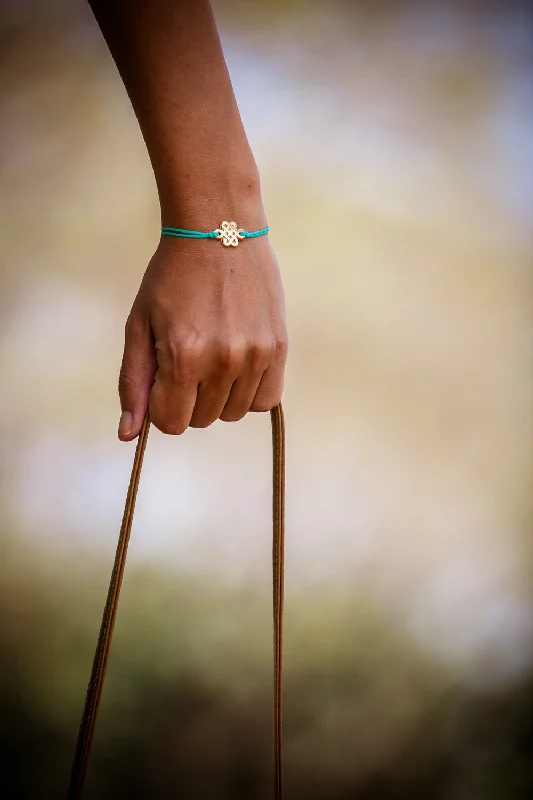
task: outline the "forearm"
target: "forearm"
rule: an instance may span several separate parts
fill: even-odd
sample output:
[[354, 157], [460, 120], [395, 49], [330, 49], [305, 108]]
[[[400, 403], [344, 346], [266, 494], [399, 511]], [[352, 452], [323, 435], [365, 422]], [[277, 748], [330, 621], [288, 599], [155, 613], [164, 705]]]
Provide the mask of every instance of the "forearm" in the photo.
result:
[[163, 225], [207, 229], [219, 225], [222, 216], [235, 219], [244, 227], [261, 226], [266, 223], [261, 203], [258, 172], [241, 121], [210, 5], [209, 0], [89, 0], [128, 92], [145, 140], [154, 171], [161, 205]]

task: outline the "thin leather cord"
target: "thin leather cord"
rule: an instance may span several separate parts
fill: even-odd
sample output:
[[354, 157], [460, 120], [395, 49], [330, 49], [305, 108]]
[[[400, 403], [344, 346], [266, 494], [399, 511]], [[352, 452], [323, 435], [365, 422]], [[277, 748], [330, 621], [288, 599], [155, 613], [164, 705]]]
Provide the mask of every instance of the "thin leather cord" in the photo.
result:
[[[150, 421], [148, 413], [139, 434], [109, 588], [91, 673], [72, 768], [67, 800], [79, 800], [82, 796], [83, 788], [106, 672], [125, 564], [142, 464], [150, 426]], [[273, 585], [274, 671], [274, 800], [283, 800], [282, 743], [282, 660], [283, 636], [284, 557], [285, 428], [282, 407], [280, 403], [271, 413], [273, 456], [273, 540], [272, 549]]]
[[273, 456], [273, 545], [272, 550], [273, 572], [273, 618], [274, 640], [274, 799], [283, 800], [282, 738], [282, 681], [284, 577], [284, 529], [285, 507], [285, 431], [283, 410], [281, 402], [271, 413]]
[[150, 422], [148, 414], [143, 423], [138, 439], [119, 537], [106, 601], [84, 707], [71, 774], [67, 800], [76, 800], [81, 797], [99, 707], [102, 694], [120, 593], [132, 523], [136, 497], [140, 478], [143, 458], [149, 432]]

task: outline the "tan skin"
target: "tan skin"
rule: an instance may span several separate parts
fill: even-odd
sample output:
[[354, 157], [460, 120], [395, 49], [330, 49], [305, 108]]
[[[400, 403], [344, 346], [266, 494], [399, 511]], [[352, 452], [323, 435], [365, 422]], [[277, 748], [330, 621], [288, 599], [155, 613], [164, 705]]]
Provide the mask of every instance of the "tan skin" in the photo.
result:
[[[216, 420], [237, 421], [249, 411], [268, 411], [279, 403], [282, 394], [287, 342], [283, 290], [277, 262], [267, 236], [242, 240], [238, 247], [224, 247], [220, 241], [184, 239], [163, 236], [148, 266], [126, 324], [125, 349], [118, 383], [122, 409], [118, 438], [128, 442], [138, 436], [147, 409], [155, 426], [165, 433], [180, 434], [190, 427], [206, 427]], [[119, 70], [135, 110], [153, 166], [160, 200], [162, 225], [208, 231], [218, 227], [223, 220], [235, 220], [239, 227], [254, 231], [267, 225], [262, 203], [258, 173], [239, 114], [209, 2], [205, 0], [89, 0]]]

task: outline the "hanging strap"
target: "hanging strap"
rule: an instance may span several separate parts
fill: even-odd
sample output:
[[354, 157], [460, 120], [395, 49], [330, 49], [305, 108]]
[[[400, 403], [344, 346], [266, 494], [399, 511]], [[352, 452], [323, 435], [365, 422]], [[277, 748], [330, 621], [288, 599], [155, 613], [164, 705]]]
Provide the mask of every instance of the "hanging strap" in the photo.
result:
[[[67, 800], [77, 800], [81, 798], [98, 711], [102, 694], [125, 565], [143, 459], [151, 421], [147, 413], [139, 435], [135, 455], [106, 603], [104, 611], [85, 702], [72, 769]], [[282, 664], [283, 630], [284, 564], [285, 431], [282, 406], [280, 404], [271, 411], [273, 458], [273, 544], [272, 548], [273, 588], [274, 674], [274, 800], [283, 800], [282, 759]]]
[[283, 633], [284, 575], [284, 531], [285, 509], [285, 431], [283, 410], [281, 403], [271, 411], [271, 418], [273, 453], [273, 541], [272, 555], [273, 573], [273, 621], [274, 643], [274, 800], [283, 800], [282, 744], [282, 677]]

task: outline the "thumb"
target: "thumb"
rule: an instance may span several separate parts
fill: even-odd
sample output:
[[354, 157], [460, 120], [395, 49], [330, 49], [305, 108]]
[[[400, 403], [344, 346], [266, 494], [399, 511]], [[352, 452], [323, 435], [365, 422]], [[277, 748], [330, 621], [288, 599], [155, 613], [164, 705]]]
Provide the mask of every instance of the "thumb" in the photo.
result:
[[118, 436], [122, 441], [130, 441], [138, 436], [145, 416], [148, 409], [150, 392], [154, 381], [156, 366], [155, 350], [149, 320], [141, 315], [132, 311], [126, 324], [124, 353], [119, 378], [119, 395], [122, 412], [119, 423]]

